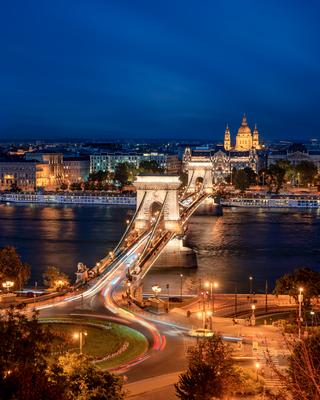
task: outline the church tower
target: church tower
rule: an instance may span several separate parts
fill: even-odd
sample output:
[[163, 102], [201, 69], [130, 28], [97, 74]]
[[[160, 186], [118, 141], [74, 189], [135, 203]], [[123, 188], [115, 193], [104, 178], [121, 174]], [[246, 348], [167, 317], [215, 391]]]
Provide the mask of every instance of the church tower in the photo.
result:
[[228, 126], [227, 124], [224, 137], [224, 149], [228, 151], [229, 150], [231, 149], [231, 139], [230, 130]]
[[259, 143], [259, 134], [256, 123], [254, 128], [253, 135], [253, 140], [252, 147], [256, 149], [260, 149], [261, 147]]
[[252, 135], [250, 127], [248, 126], [246, 117], [244, 114], [242, 121], [242, 123], [238, 131], [236, 138], [236, 145], [235, 150], [240, 151], [247, 151], [251, 149], [252, 147]]

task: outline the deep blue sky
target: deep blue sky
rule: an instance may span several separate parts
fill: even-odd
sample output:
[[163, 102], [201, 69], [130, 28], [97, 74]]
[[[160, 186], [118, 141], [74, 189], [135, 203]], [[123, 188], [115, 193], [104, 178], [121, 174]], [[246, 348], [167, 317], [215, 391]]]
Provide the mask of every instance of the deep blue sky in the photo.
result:
[[99, 137], [160, 137], [222, 139], [226, 121], [230, 123], [233, 136], [241, 121], [242, 113], [246, 111], [250, 125], [257, 122], [266, 139], [320, 137], [320, 1], [270, 0], [261, 1], [231, 0], [168, 0], [155, 1], [149, 0], [10, 0], [1, 2], [0, 23], [0, 138]]

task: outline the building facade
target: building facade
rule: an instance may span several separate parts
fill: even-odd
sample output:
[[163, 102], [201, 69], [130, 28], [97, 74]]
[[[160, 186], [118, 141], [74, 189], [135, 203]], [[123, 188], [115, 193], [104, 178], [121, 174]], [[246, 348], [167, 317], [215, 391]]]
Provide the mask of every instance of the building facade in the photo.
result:
[[172, 173], [176, 172], [178, 173], [181, 168], [181, 162], [179, 162], [178, 156], [170, 154], [153, 152], [151, 153], [112, 153], [98, 154], [90, 155], [90, 172], [107, 171], [114, 172], [117, 164], [126, 162], [132, 164], [138, 169], [140, 164], [143, 161], [154, 161], [162, 168], [167, 171]]
[[320, 173], [320, 150], [316, 149], [315, 150], [311, 149], [309, 150], [302, 144], [293, 144], [286, 149], [280, 150], [270, 150], [268, 154], [268, 158], [267, 165], [275, 164], [278, 160], [286, 160], [290, 162], [294, 167], [302, 161], [310, 161], [314, 163], [317, 167], [317, 168]]
[[78, 183], [87, 181], [89, 175], [90, 167], [90, 157], [70, 157], [64, 159], [63, 164], [63, 179], [66, 184]]
[[9, 190], [15, 187], [17, 187], [24, 191], [33, 191], [36, 187], [37, 172], [37, 168], [38, 164], [32, 161], [28, 162], [22, 160], [20, 161], [13, 161], [5, 160], [0, 162], [0, 191]]
[[211, 161], [214, 180], [214, 183], [224, 182], [227, 177], [231, 175], [234, 168], [238, 170], [248, 167], [257, 172], [265, 166], [265, 155], [261, 148], [262, 147], [259, 141], [259, 133], [256, 125], [252, 135], [251, 130], [247, 123], [247, 118], [243, 116], [242, 122], [237, 134], [235, 146], [232, 147], [230, 127], [227, 125], [224, 136], [224, 144], [215, 146], [212, 148], [198, 148], [191, 150], [188, 146], [185, 150], [183, 157], [183, 170], [187, 170], [189, 161], [203, 159], [203, 160], [208, 159]]

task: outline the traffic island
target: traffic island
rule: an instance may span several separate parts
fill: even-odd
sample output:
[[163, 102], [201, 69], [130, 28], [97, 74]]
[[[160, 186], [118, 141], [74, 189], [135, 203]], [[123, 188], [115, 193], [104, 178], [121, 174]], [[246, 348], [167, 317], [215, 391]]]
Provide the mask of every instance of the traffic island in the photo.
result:
[[82, 353], [98, 367], [102, 369], [113, 369], [129, 362], [146, 352], [148, 345], [146, 338], [140, 333], [135, 330], [125, 326], [109, 322], [92, 319], [85, 319], [56, 318], [52, 319], [40, 319], [40, 322], [49, 327], [54, 336], [53, 342], [54, 346], [53, 358], [66, 351]]

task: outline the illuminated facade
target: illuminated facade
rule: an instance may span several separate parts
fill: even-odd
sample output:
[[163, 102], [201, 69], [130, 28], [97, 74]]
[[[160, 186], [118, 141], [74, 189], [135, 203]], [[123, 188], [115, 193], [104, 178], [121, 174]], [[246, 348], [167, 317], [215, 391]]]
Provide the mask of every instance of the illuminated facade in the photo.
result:
[[234, 148], [232, 147], [231, 140], [231, 135], [229, 127], [227, 125], [224, 138], [224, 149], [228, 151], [233, 149], [233, 150], [241, 152], [242, 151], [250, 151], [252, 148], [257, 150], [261, 149], [261, 145], [259, 141], [259, 133], [256, 125], [255, 124], [253, 135], [250, 128], [247, 122], [246, 116], [244, 114], [241, 125], [238, 130], [236, 137], [236, 143]]

